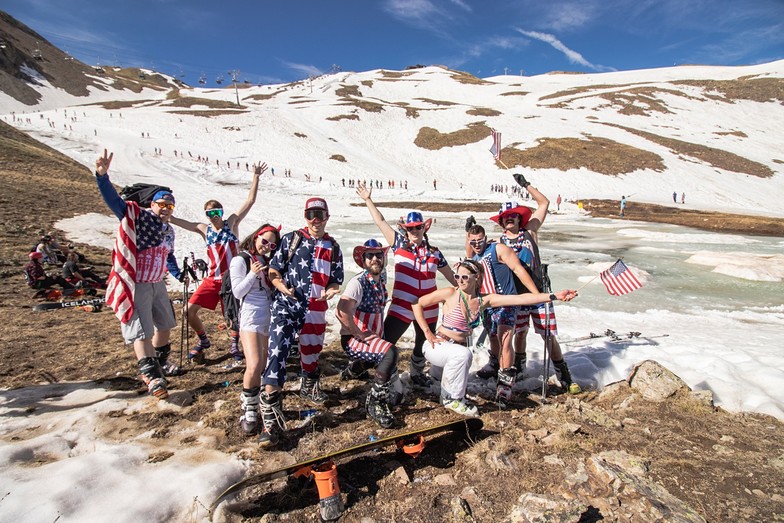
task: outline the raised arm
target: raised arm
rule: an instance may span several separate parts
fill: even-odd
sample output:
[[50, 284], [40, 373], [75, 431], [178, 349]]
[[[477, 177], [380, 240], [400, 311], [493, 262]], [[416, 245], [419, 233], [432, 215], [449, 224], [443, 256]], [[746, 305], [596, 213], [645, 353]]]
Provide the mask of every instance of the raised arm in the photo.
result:
[[577, 296], [577, 292], [572, 290], [563, 290], [552, 294], [540, 293], [511, 295], [489, 294], [484, 297], [484, 307], [504, 307], [532, 305], [543, 303], [550, 303], [556, 300], [565, 301], [569, 301], [573, 299]]
[[254, 164], [254, 173], [250, 189], [246, 200], [237, 212], [228, 217], [229, 226], [236, 235], [239, 230], [235, 230], [238, 226], [240, 221], [244, 219], [254, 204], [255, 203], [258, 189], [260, 176], [267, 170], [267, 163]]
[[104, 149], [103, 156], [97, 159], [95, 172], [96, 180], [100, 193], [105, 202], [112, 212], [121, 220], [125, 217], [127, 206], [125, 202], [117, 193], [108, 177], [108, 171], [113, 157], [113, 153], [108, 153], [107, 149]]
[[185, 230], [198, 233], [205, 237], [206, 235], [206, 227], [204, 224], [193, 222], [172, 216], [170, 216], [170, 223]]
[[372, 190], [367, 188], [366, 183], [359, 184], [356, 190], [357, 194], [363, 199], [370, 213], [371, 217], [389, 245], [394, 245], [395, 239], [395, 231], [385, 220], [383, 216], [374, 203], [371, 198]]
[[543, 223], [547, 215], [550, 201], [537, 189], [528, 182], [522, 174], [515, 174], [514, 179], [522, 188], [526, 189], [537, 204], [537, 209], [534, 211], [525, 228], [533, 233], [536, 233]]

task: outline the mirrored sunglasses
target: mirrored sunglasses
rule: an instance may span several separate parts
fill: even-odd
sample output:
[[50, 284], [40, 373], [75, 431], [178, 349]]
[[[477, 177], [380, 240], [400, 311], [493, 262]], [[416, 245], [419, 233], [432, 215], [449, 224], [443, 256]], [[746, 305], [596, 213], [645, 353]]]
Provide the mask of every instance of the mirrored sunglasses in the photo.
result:
[[328, 217], [327, 211], [318, 209], [312, 210], [305, 210], [305, 218], [308, 220], [313, 220], [317, 219], [321, 221], [326, 221]]
[[156, 202], [155, 202], [160, 208], [165, 209], [174, 210], [175, 206], [173, 203], [163, 202], [164, 203]]
[[213, 208], [215, 209], [210, 209], [205, 211], [206, 216], [210, 218], [215, 217], [222, 217], [223, 215], [223, 209], [221, 208]]
[[480, 239], [470, 240], [469, 243], [472, 246], [480, 246], [486, 243], [486, 237], [484, 237]]

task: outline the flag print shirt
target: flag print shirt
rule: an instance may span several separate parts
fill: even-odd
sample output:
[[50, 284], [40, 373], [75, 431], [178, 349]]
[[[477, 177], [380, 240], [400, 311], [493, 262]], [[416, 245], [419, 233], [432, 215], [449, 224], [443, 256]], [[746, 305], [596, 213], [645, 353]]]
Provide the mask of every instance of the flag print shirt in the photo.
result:
[[228, 221], [224, 220], [221, 230], [217, 230], [213, 228], [211, 223], [207, 225], [206, 240], [207, 252], [210, 264], [208, 277], [220, 280], [227, 271], [232, 258], [237, 255], [239, 243], [238, 239], [232, 231], [228, 224]]
[[[416, 299], [436, 290], [436, 273], [438, 269], [447, 265], [447, 261], [439, 250], [430, 247], [425, 240], [419, 247], [412, 244], [399, 232], [395, 232], [395, 241], [392, 247], [395, 263], [395, 278], [389, 315], [394, 316], [404, 321], [411, 322], [414, 318], [411, 306]], [[436, 321], [438, 317], [438, 304], [424, 309], [425, 317], [428, 323]]]
[[[354, 312], [354, 321], [360, 330], [374, 332], [380, 337], [383, 333], [384, 308], [388, 297], [388, 292], [386, 288], [386, 271], [380, 275], [380, 281], [376, 282], [366, 270], [351, 279], [344, 290], [343, 296], [355, 301], [357, 305]], [[352, 334], [347, 328], [341, 326], [340, 335]]]

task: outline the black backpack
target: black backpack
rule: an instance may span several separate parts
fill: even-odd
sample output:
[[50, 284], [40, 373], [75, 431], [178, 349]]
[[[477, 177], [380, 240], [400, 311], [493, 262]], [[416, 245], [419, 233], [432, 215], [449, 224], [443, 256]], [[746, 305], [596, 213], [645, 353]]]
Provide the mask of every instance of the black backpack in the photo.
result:
[[126, 201], [132, 201], [137, 203], [144, 208], [149, 208], [153, 197], [158, 191], [166, 191], [171, 192], [170, 187], [144, 183], [136, 183], [132, 185], [123, 187], [120, 192], [121, 198]]
[[[239, 301], [233, 294], [230, 274], [230, 270], [222, 275], [221, 286], [219, 293], [223, 306], [223, 313], [228, 329], [235, 332], [239, 331], [239, 315], [240, 305]], [[246, 264], [246, 271], [250, 270], [250, 254], [242, 250], [238, 255], [244, 259]]]

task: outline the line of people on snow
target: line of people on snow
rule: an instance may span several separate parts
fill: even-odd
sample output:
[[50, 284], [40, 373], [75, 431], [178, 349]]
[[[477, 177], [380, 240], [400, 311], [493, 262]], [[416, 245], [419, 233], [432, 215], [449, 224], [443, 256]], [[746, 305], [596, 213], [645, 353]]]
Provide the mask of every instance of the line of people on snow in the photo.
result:
[[[168, 397], [168, 377], [181, 371], [170, 360], [169, 334], [176, 322], [163, 279], [167, 271], [181, 281], [188, 281], [174, 259], [174, 225], [202, 235], [208, 251], [209, 273], [189, 301], [187, 316], [200, 341], [188, 354], [188, 362], [201, 363], [211, 344], [198, 314], [202, 308], [216, 310], [227, 274], [232, 294], [239, 302], [239, 320], [232, 335], [232, 354], [245, 360], [240, 424], [244, 433], [259, 433], [260, 446], [275, 446], [286, 427], [282, 404], [289, 352], [299, 349], [300, 379], [299, 397], [312, 405], [322, 406], [328, 398], [321, 389], [319, 357], [323, 347], [329, 301], [339, 295], [344, 281], [343, 251], [326, 229], [331, 215], [325, 198], [308, 198], [303, 209], [304, 227], [281, 235], [281, 227], [265, 223], [240, 242], [237, 228], [255, 203], [260, 177], [267, 169], [266, 163], [255, 164], [250, 193], [238, 211], [226, 217], [221, 203], [212, 199], [205, 204], [206, 224], [174, 218], [175, 197], [168, 189], [156, 192], [148, 210], [118, 196], [107, 175], [113, 156], [106, 151], [96, 162], [96, 180], [103, 199], [121, 222], [113, 254], [113, 268], [108, 280], [107, 301], [120, 320], [124, 339], [133, 345], [139, 368], [151, 394], [162, 399]], [[577, 292], [568, 289], [551, 294], [537, 244], [537, 232], [546, 216], [549, 201], [521, 175], [514, 175], [518, 185], [532, 195], [538, 206], [535, 211], [514, 202], [506, 202], [492, 219], [505, 230], [498, 241], [491, 240], [471, 216], [466, 224], [466, 257], [451, 267], [440, 250], [427, 239], [432, 220], [425, 220], [420, 212], [411, 211], [392, 228], [373, 202], [371, 189], [362, 183], [355, 187], [387, 245], [372, 238], [353, 248], [352, 258], [362, 271], [349, 280], [337, 304], [336, 316], [340, 324], [340, 342], [350, 361], [341, 372], [341, 379], [365, 379], [374, 368], [373, 382], [364, 402], [367, 415], [385, 429], [396, 423], [391, 408], [401, 401], [403, 388], [399, 378], [397, 342], [412, 323], [416, 334], [408, 372], [413, 388], [430, 389], [433, 377], [441, 382], [441, 405], [464, 416], [478, 416], [478, 408], [465, 397], [472, 356], [471, 332], [481, 324], [490, 333], [491, 355], [488, 364], [476, 374], [481, 378], [497, 378], [497, 399], [508, 402], [515, 381], [525, 369], [525, 337], [530, 319], [537, 333], [546, 338], [558, 379], [569, 392], [578, 392], [556, 340], [557, 330], [552, 302], [573, 300]], [[390, 298], [387, 288], [386, 269], [389, 252], [394, 259], [394, 281]], [[445, 277], [451, 286], [439, 289], [436, 285], [437, 271]]]

